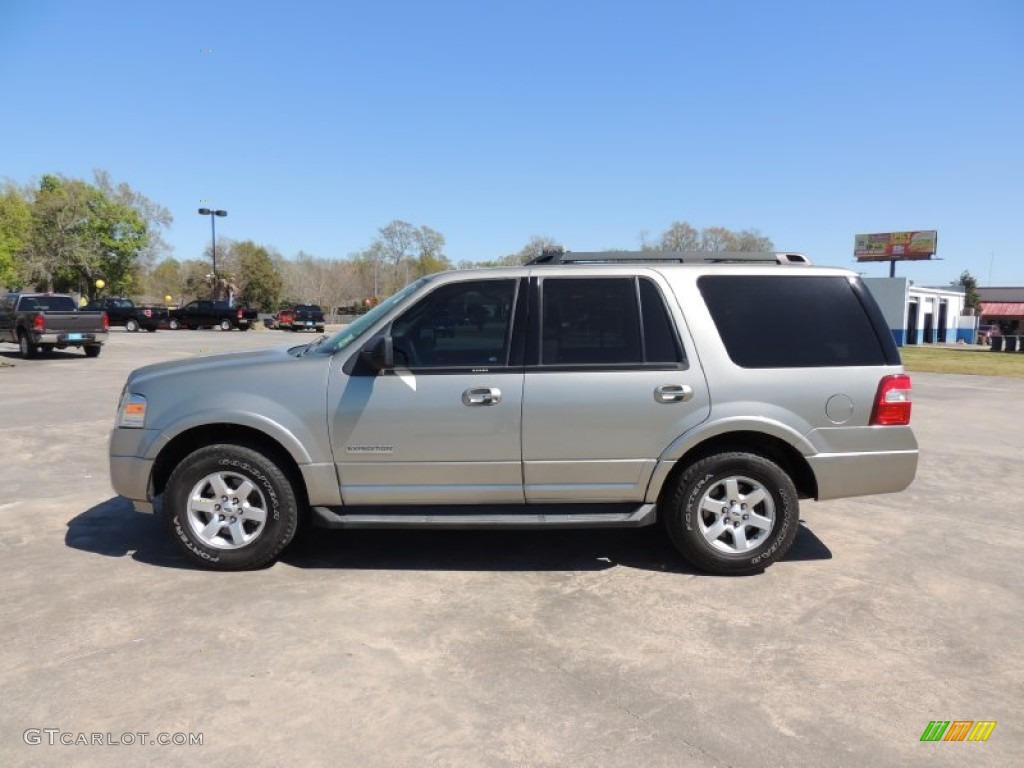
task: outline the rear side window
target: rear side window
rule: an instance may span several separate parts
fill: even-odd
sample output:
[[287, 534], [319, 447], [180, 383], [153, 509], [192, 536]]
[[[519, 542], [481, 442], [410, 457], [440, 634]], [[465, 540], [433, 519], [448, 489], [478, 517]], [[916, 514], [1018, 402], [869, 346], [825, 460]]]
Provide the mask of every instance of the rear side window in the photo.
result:
[[699, 278], [698, 285], [732, 362], [746, 368], [829, 367], [886, 365], [886, 357], [871, 320], [846, 277], [839, 276], [746, 276], [710, 275]]
[[543, 281], [541, 333], [541, 365], [612, 366], [658, 364], [676, 365], [682, 362], [680, 347], [670, 317], [657, 287], [649, 279], [624, 278], [548, 278]]

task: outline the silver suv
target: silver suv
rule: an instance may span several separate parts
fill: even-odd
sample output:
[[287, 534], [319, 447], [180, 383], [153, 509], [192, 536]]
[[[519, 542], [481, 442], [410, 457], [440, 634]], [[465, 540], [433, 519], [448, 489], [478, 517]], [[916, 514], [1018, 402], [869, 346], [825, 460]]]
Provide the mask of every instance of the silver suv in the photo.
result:
[[263, 567], [285, 550], [303, 517], [320, 526], [348, 528], [415, 527], [635, 527], [661, 521], [677, 549], [698, 568], [717, 574], [753, 574], [784, 556], [798, 531], [798, 501], [901, 491], [911, 483], [919, 454], [910, 426], [910, 382], [881, 312], [857, 275], [844, 269], [812, 267], [798, 254], [611, 254], [552, 253], [525, 267], [439, 273], [414, 282], [333, 336], [298, 346], [169, 362], [137, 369], [126, 380], [110, 442], [112, 486], [146, 512], [160, 509], [172, 537], [189, 557], [214, 569]]

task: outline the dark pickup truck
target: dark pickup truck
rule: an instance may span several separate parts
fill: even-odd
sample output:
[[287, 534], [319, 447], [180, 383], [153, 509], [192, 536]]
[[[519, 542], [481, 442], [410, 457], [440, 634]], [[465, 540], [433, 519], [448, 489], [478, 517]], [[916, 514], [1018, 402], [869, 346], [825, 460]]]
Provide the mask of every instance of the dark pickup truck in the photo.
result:
[[107, 314], [102, 311], [79, 311], [72, 296], [59, 294], [23, 293], [9, 293], [0, 298], [0, 342], [15, 343], [19, 345], [21, 356], [27, 359], [36, 357], [39, 352], [48, 352], [69, 347], [82, 347], [87, 357], [97, 357], [108, 337], [109, 323]]
[[235, 328], [246, 331], [256, 322], [258, 314], [256, 310], [232, 306], [226, 301], [197, 300], [177, 309], [170, 310], [168, 325], [170, 329], [175, 330], [183, 327], [192, 330], [199, 328], [216, 327], [226, 331]]
[[323, 311], [320, 306], [307, 304], [296, 304], [292, 311], [292, 318], [290, 326], [291, 331], [314, 330], [319, 333], [323, 333], [325, 321]]
[[123, 326], [128, 332], [136, 332], [142, 329], [148, 332], [154, 332], [162, 325], [167, 325], [169, 318], [169, 312], [165, 307], [151, 306], [136, 306], [131, 299], [123, 298], [106, 298], [93, 300], [86, 305], [85, 310], [97, 310], [106, 312], [111, 326]]

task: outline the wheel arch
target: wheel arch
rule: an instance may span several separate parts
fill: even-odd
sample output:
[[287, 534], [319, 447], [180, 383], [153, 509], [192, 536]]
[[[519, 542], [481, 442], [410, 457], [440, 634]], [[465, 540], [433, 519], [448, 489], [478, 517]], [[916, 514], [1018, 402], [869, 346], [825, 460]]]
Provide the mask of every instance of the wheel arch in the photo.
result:
[[666, 469], [660, 472], [656, 469], [648, 495], [649, 500], [659, 500], [674, 487], [679, 475], [696, 462], [711, 455], [730, 452], [744, 452], [761, 456], [774, 462], [791, 478], [800, 498], [816, 498], [818, 494], [817, 480], [811, 467], [804, 455], [790, 442], [776, 435], [752, 429], [742, 429], [712, 435], [690, 446], [673, 462], [662, 462]]
[[300, 505], [306, 506], [308, 497], [304, 478], [297, 462], [285, 445], [273, 436], [254, 427], [232, 423], [212, 423], [192, 427], [179, 433], [161, 448], [154, 461], [150, 477], [150, 497], [153, 498], [164, 492], [168, 480], [174, 470], [184, 458], [196, 450], [213, 444], [229, 444], [249, 448], [262, 454], [276, 463], [291, 481]]

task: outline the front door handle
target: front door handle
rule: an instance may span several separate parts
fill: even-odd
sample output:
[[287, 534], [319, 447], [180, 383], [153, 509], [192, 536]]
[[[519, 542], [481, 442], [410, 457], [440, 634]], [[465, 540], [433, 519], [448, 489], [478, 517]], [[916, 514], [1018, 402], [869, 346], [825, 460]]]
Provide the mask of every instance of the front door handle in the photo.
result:
[[467, 406], [485, 406], [496, 405], [500, 403], [502, 399], [502, 395], [499, 388], [471, 388], [463, 392], [462, 397], [463, 404]]
[[667, 403], [684, 402], [690, 400], [693, 396], [693, 389], [687, 385], [664, 385], [657, 387], [654, 391], [654, 399], [660, 403]]

